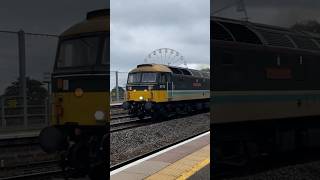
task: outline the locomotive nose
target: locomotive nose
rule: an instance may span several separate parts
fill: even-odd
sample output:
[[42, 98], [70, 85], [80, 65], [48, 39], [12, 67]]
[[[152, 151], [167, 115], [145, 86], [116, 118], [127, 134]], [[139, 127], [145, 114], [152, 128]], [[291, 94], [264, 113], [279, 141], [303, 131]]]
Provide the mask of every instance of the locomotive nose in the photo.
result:
[[39, 143], [41, 147], [45, 152], [49, 153], [53, 153], [63, 148], [64, 143], [65, 144], [66, 140], [62, 133], [58, 128], [50, 126], [43, 129], [41, 131], [39, 135]]

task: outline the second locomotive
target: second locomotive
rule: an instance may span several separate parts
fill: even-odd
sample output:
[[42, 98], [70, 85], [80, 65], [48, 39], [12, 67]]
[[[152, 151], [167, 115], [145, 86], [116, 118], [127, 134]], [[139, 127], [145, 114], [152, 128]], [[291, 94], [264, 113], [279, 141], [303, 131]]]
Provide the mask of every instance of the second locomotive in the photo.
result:
[[171, 66], [159, 64], [141, 64], [129, 72], [126, 89], [126, 102], [123, 103], [123, 108], [129, 110], [130, 116], [136, 116], [142, 119], [146, 116], [151, 116], [152, 119], [167, 118], [169, 114], [183, 112], [188, 112], [204, 110], [209, 108], [210, 89], [210, 78], [209, 73], [203, 71]]

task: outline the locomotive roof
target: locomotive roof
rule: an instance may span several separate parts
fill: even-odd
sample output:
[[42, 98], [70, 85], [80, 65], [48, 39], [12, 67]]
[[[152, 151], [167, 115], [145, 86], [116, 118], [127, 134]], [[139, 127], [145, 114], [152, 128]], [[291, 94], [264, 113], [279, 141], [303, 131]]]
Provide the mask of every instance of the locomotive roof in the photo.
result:
[[62, 33], [61, 36], [67, 36], [80, 34], [84, 33], [97, 32], [106, 32], [110, 31], [110, 27], [109, 23], [110, 19], [110, 13], [109, 9], [100, 9], [102, 10], [98, 10], [87, 13], [87, 15], [86, 20], [72, 26]]
[[276, 47], [288, 48], [307, 51], [320, 51], [320, 34], [313, 33], [304, 31], [299, 31], [288, 28], [281, 27], [249, 22], [250, 21], [236, 20], [211, 16], [211, 21], [210, 25], [211, 33], [211, 38], [214, 40], [229, 41], [233, 42], [246, 43], [257, 45], [261, 45], [265, 46]]
[[185, 68], [179, 67], [171, 66], [160, 64], [141, 64], [136, 66], [138, 67], [130, 71], [130, 73], [141, 72], [167, 72], [180, 75], [188, 75], [196, 77], [206, 78], [210, 78], [209, 72], [205, 72], [198, 70]]

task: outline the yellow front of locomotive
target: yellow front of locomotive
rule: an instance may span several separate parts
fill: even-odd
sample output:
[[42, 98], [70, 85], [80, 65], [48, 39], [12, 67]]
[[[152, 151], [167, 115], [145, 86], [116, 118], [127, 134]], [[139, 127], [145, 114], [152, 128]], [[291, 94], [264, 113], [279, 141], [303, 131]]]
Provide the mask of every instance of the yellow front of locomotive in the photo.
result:
[[41, 131], [40, 136], [40, 144], [43, 149], [48, 152], [54, 152], [63, 149], [66, 140], [70, 140], [77, 141], [77, 137], [82, 137], [85, 139], [92, 137], [99, 140], [106, 134], [107, 124], [110, 120], [109, 109], [109, 51], [109, 41], [110, 37], [109, 18], [109, 9], [88, 12], [86, 20], [72, 26], [60, 35], [54, 69], [52, 75], [52, 96], [51, 100], [52, 104], [51, 112], [52, 116], [49, 126]]
[[139, 102], [143, 102], [148, 101], [159, 103], [160, 102], [168, 102], [168, 80], [170, 76], [171, 70], [167, 67], [163, 65], [153, 64], [143, 64], [138, 66], [129, 72], [127, 84], [127, 101]]
[[109, 28], [109, 16], [100, 12], [102, 15], [96, 14], [96, 16], [88, 14], [87, 20], [83, 22], [73, 26], [64, 32], [60, 37], [59, 45], [57, 55], [54, 71], [52, 77], [53, 111], [51, 124], [57, 126], [70, 125], [94, 127], [105, 126], [109, 116], [109, 89], [108, 85], [109, 47], [109, 39], [110, 35]]
[[162, 103], [168, 102], [169, 98], [169, 91], [168, 89], [169, 85], [169, 81], [171, 70], [167, 66], [156, 64], [141, 64], [134, 69], [130, 71], [128, 75], [128, 79], [126, 89], [126, 101], [123, 106], [124, 108], [129, 110], [129, 114], [141, 117], [150, 113], [153, 111], [154, 107], [157, 107], [157, 104]]

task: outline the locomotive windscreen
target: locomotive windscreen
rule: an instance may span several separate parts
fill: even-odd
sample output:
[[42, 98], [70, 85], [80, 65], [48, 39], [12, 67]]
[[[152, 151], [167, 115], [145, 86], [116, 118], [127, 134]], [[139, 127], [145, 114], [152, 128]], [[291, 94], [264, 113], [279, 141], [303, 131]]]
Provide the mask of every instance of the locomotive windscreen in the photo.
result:
[[93, 37], [89, 37], [79, 38], [75, 39], [65, 40], [60, 43], [59, 52], [57, 62], [57, 66], [58, 68], [69, 67], [73, 67], [88, 66], [96, 64], [96, 59], [97, 61], [99, 47], [100, 37], [98, 36], [91, 36]]
[[159, 73], [146, 72], [144, 73], [130, 73], [128, 77], [128, 83], [133, 83], [146, 82], [144, 83], [152, 82], [156, 82], [157, 80], [157, 74]]

